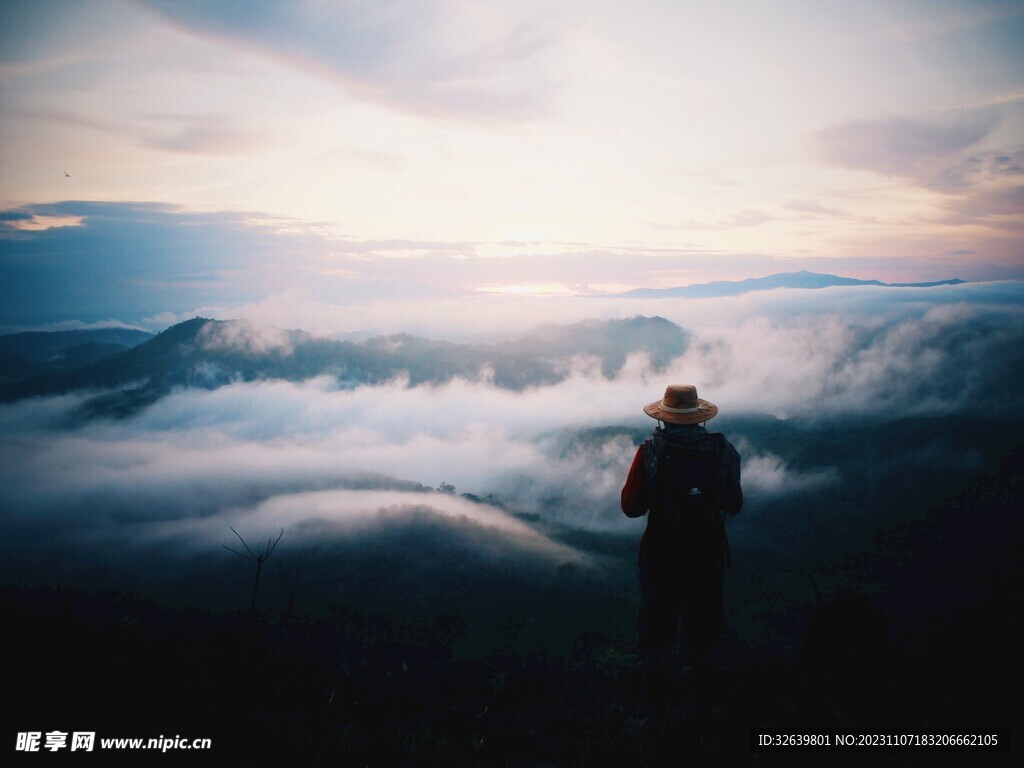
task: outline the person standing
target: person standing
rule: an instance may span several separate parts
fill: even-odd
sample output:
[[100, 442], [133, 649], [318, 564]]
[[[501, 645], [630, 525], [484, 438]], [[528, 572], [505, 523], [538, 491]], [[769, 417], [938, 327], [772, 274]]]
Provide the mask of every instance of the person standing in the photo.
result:
[[724, 628], [723, 593], [724, 570], [731, 562], [724, 517], [738, 513], [743, 505], [739, 454], [722, 434], [708, 432], [703, 425], [719, 413], [716, 405], [698, 397], [695, 385], [668, 385], [661, 400], [646, 405], [643, 411], [660, 423], [637, 450], [621, 494], [621, 509], [630, 519], [647, 515], [647, 524], [639, 547], [640, 605], [637, 621], [639, 649], [645, 658], [648, 704], [656, 733], [667, 719], [672, 691], [672, 653], [680, 637], [692, 672], [698, 717], [710, 713], [710, 679], [713, 655]]

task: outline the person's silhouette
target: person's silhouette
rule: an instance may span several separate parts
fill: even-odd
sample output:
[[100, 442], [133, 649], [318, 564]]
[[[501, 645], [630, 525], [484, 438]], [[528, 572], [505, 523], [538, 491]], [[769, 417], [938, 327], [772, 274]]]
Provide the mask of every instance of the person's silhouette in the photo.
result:
[[724, 516], [737, 513], [743, 505], [739, 454], [721, 433], [708, 433], [703, 424], [719, 413], [716, 405], [699, 398], [693, 385], [670, 385], [662, 399], [644, 407], [645, 413], [661, 422], [650, 437], [639, 446], [621, 494], [621, 508], [627, 516], [635, 518], [648, 514], [647, 526], [639, 547], [640, 607], [637, 621], [639, 648], [645, 659], [648, 737], [657, 738], [670, 714], [673, 672], [672, 653], [676, 646], [681, 618], [683, 647], [687, 655], [698, 717], [711, 712], [711, 679], [713, 654], [724, 628], [723, 599], [723, 576], [730, 559]]

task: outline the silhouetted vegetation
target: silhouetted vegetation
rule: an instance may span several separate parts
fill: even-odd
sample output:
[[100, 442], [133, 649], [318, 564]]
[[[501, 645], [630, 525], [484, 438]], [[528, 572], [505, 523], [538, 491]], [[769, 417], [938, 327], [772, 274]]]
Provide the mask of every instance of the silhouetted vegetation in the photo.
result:
[[244, 558], [251, 559], [255, 564], [255, 570], [254, 581], [249, 611], [255, 611], [260, 579], [263, 565], [272, 554], [283, 536], [284, 532], [283, 527], [277, 538], [269, 538], [266, 545], [262, 550], [253, 551], [245, 540], [234, 528], [229, 526], [231, 530], [239, 540], [245, 550], [245, 554], [232, 547], [222, 545], [226, 549]]

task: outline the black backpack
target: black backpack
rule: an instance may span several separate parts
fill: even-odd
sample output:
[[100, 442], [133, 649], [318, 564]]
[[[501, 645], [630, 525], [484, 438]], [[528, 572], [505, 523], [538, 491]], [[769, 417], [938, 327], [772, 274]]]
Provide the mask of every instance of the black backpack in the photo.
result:
[[722, 454], [725, 447], [724, 435], [712, 433], [686, 439], [669, 440], [663, 435], [655, 435], [651, 445], [653, 466], [649, 466], [652, 478], [651, 522], [659, 529], [660, 535], [670, 539], [674, 548], [691, 558], [699, 555], [700, 559], [724, 557], [725, 563], [730, 561], [722, 511], [723, 480], [722, 475]]

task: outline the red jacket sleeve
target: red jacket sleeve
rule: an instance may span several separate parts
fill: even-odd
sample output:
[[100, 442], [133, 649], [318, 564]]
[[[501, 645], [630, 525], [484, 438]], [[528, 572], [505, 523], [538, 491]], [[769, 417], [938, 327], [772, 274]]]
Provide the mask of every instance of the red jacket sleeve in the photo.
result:
[[642, 449], [638, 448], [628, 474], [626, 482], [621, 492], [621, 508], [625, 515], [632, 518], [642, 517], [648, 510], [650, 505], [650, 498], [646, 483], [642, 453]]

